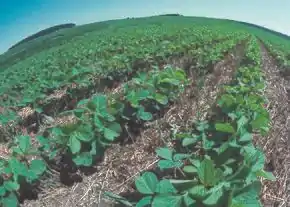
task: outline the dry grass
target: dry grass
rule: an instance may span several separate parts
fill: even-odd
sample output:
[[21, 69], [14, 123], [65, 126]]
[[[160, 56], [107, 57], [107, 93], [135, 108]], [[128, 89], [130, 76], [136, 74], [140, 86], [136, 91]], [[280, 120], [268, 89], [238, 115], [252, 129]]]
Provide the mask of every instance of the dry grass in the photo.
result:
[[[186, 128], [190, 126], [194, 118], [195, 120], [198, 111], [202, 112], [202, 117], [206, 117], [206, 113], [214, 103], [220, 89], [220, 85], [226, 83], [231, 80], [233, 70], [236, 66], [237, 59], [235, 55], [230, 54], [223, 60], [215, 66], [213, 75], [207, 76], [204, 82], [204, 86], [200, 91], [197, 86], [195, 77], [191, 77], [191, 83], [179, 99], [166, 113], [162, 118], [148, 124], [146, 129], [142, 132], [133, 144], [123, 146], [115, 145], [106, 151], [105, 160], [98, 167], [98, 172], [91, 176], [84, 177], [83, 182], [75, 184], [72, 188], [61, 188], [48, 191], [44, 194], [36, 201], [26, 201], [23, 206], [31, 207], [36, 206], [50, 207], [55, 206], [63, 207], [92, 206], [111, 206], [111, 203], [103, 198], [102, 192], [107, 191], [118, 193], [134, 191], [133, 185], [134, 179], [142, 171], [155, 168], [158, 160], [155, 154], [155, 149], [160, 146], [169, 145], [170, 143], [168, 140], [173, 130], [177, 130], [181, 128]], [[173, 64], [177, 66], [181, 66], [185, 63], [175, 61]]]
[[287, 91], [287, 87], [290, 87], [290, 82], [280, 76], [279, 69], [262, 44], [262, 52], [263, 66], [266, 77], [267, 88], [265, 94], [269, 101], [267, 108], [270, 114], [271, 120], [271, 130], [267, 137], [256, 136], [255, 142], [259, 147], [260, 145], [266, 154], [267, 168], [273, 172], [277, 179], [276, 183], [268, 181], [263, 182], [262, 199], [264, 206], [272, 206], [283, 207], [290, 206], [290, 195], [289, 187], [287, 188], [287, 182], [289, 182], [290, 174], [290, 149], [289, 130], [290, 124], [289, 95]]

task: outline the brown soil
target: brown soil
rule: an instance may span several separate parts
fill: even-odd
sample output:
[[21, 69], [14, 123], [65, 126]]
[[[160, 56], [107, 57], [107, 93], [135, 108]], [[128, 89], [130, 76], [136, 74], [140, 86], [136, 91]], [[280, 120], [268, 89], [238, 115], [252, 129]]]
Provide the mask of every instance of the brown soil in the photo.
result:
[[271, 120], [271, 129], [269, 134], [265, 137], [257, 136], [255, 140], [256, 144], [262, 148], [266, 155], [266, 161], [267, 163], [266, 170], [273, 172], [277, 179], [277, 182], [267, 181], [263, 182], [262, 199], [264, 206], [284, 207], [290, 206], [290, 190], [289, 186], [290, 176], [290, 139], [289, 135], [290, 125], [290, 89], [290, 81], [281, 76], [279, 67], [261, 42], [261, 47], [263, 67], [265, 73], [267, 86], [265, 94], [269, 101], [267, 108], [270, 114]]

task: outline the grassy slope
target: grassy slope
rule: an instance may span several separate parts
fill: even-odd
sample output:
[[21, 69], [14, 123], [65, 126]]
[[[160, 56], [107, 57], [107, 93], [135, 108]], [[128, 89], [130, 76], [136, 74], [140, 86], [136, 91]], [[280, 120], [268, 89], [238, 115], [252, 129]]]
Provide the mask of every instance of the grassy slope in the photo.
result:
[[212, 22], [210, 21], [217, 20], [216, 24], [232, 22], [234, 24], [241, 24], [241, 28], [248, 30], [262, 37], [273, 40], [278, 44], [282, 42], [288, 41], [290, 37], [275, 31], [256, 25], [243, 22], [239, 22], [231, 20], [225, 20], [210, 18], [199, 17], [167, 16], [153, 16], [155, 17], [137, 18], [130, 18], [119, 20], [111, 20], [107, 21], [99, 22], [76, 26], [72, 28], [59, 30], [39, 37], [31, 40], [18, 45], [15, 45], [10, 49], [6, 52], [0, 56], [0, 71], [5, 69], [18, 62], [24, 59], [42, 51], [48, 50], [50, 48], [62, 45], [76, 37], [84, 35], [85, 33], [98, 31], [105, 30], [109, 28], [113, 28], [117, 29], [122, 27], [131, 26], [135, 26], [144, 21], [147, 21], [152, 23], [157, 24], [161, 21], [166, 19], [170, 20], [174, 17], [174, 20], [200, 22], [205, 21]]

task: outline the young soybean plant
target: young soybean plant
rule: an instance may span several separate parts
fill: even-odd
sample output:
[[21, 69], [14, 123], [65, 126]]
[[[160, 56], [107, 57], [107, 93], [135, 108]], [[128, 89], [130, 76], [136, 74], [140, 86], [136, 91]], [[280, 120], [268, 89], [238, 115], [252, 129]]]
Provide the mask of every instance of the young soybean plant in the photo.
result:
[[46, 171], [46, 163], [41, 159], [29, 159], [30, 156], [37, 156], [41, 153], [32, 146], [30, 136], [21, 135], [16, 137], [15, 141], [12, 147], [10, 148], [12, 152], [8, 160], [1, 160], [0, 163], [1, 183], [0, 188], [0, 203], [5, 207], [16, 207], [19, 205], [17, 196], [18, 192], [22, 185], [31, 184], [35, 181], [39, 179], [42, 174]]

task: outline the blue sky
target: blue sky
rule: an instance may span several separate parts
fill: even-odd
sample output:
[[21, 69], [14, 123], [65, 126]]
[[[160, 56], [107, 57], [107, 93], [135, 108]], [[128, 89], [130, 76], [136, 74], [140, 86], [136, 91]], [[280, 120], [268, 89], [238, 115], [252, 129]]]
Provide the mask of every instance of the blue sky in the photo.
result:
[[201, 16], [234, 19], [258, 24], [275, 30], [290, 35], [290, 0], [246, 0], [242, 1], [226, 0], [149, 0], [142, 1], [126, 0], [30, 0], [2, 0], [0, 6], [0, 53], [5, 52], [10, 46], [24, 38], [38, 31], [54, 25], [65, 23], [71, 23], [82, 24], [105, 20], [132, 17], [139, 17], [152, 15], [156, 15], [162, 13], [180, 13], [187, 16]]

